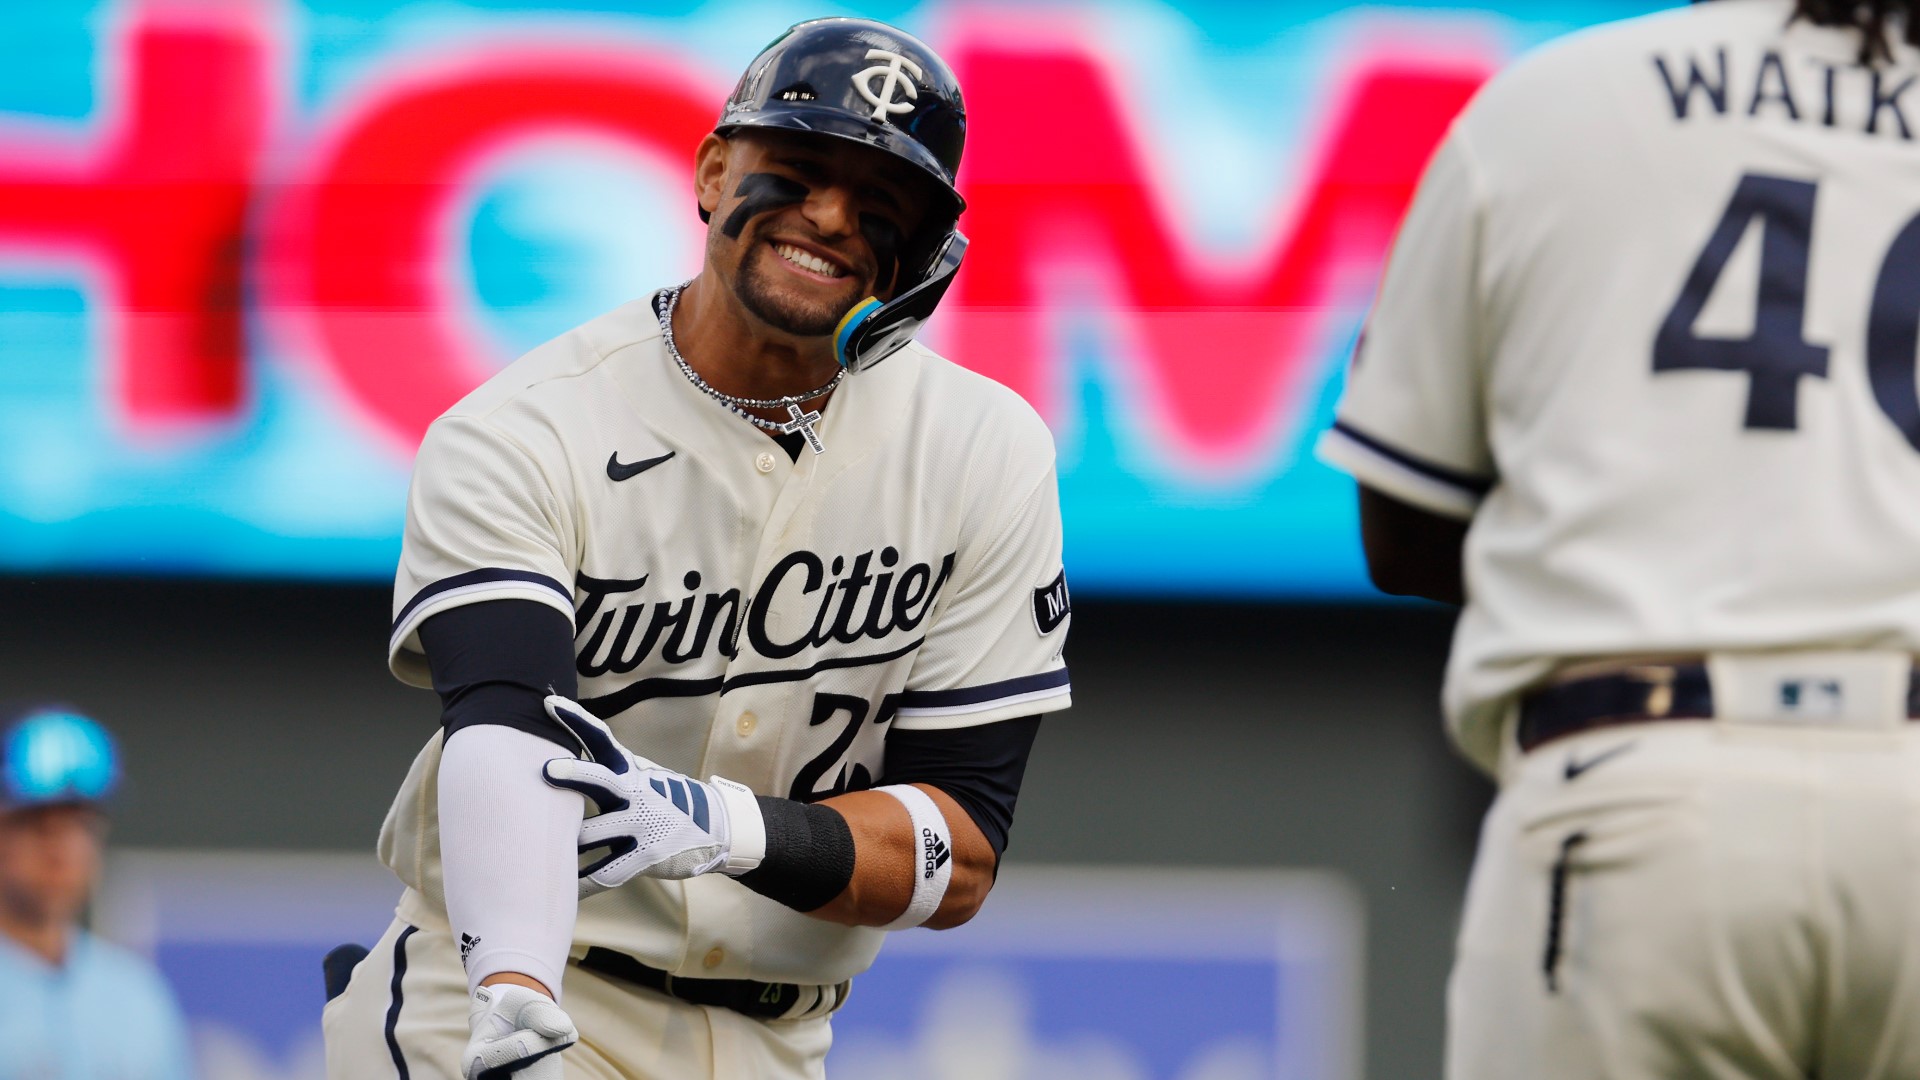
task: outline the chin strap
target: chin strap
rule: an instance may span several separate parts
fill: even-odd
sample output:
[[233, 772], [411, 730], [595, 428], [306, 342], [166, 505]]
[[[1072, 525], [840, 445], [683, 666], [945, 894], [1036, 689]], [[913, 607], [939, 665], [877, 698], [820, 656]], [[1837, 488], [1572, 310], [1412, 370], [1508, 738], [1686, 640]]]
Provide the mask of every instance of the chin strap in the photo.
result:
[[870, 296], [854, 306], [842, 319], [834, 334], [836, 358], [842, 368], [857, 373], [873, 366], [906, 345], [938, 305], [959, 267], [968, 245], [967, 238], [956, 230], [949, 235], [932, 261], [932, 266], [920, 283], [887, 303]]

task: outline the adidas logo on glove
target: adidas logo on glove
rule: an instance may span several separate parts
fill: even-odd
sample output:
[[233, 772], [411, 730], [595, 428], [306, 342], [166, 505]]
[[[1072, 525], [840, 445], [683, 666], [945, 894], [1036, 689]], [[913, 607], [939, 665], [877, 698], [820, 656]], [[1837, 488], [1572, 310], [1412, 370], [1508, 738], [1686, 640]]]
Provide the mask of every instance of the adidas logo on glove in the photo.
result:
[[692, 819], [697, 828], [704, 830], [710, 828], [709, 804], [704, 790], [701, 785], [678, 778], [668, 778], [654, 777], [649, 780], [651, 787], [664, 798], [669, 798], [675, 808]]

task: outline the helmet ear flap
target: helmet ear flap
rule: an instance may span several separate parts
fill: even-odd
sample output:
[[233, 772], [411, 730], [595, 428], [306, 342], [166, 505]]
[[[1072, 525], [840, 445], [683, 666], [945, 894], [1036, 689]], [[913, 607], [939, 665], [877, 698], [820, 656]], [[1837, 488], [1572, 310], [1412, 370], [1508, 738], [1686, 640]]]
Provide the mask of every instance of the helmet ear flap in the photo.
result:
[[857, 373], [871, 367], [906, 345], [937, 307], [959, 269], [969, 240], [956, 229], [946, 233], [920, 282], [884, 304], [871, 296], [847, 312], [835, 334], [835, 354], [842, 368]]

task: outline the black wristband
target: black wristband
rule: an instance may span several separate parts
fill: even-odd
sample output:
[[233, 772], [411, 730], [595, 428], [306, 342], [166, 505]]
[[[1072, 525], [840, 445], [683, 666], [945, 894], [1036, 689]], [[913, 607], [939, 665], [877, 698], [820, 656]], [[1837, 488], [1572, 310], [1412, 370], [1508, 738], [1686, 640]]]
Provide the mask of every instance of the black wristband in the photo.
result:
[[756, 892], [803, 913], [817, 910], [841, 894], [850, 883], [855, 867], [855, 848], [851, 830], [843, 816], [829, 807], [773, 797], [756, 796], [766, 829], [766, 852], [759, 866], [738, 876], [736, 880]]

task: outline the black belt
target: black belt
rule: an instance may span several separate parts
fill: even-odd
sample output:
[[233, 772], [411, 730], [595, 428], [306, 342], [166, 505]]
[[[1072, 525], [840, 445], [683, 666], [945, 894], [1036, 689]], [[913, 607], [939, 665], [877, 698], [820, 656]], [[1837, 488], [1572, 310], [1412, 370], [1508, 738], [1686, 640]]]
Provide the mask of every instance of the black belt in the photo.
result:
[[820, 987], [809, 985], [769, 983], [743, 979], [717, 979], [678, 977], [644, 964], [627, 954], [600, 947], [591, 947], [577, 963], [581, 968], [641, 986], [691, 1004], [724, 1008], [757, 1019], [778, 1019], [793, 1011], [795, 1005], [812, 996], [805, 1008], [812, 1009], [823, 1003], [827, 994], [838, 998], [829, 1005], [835, 1009], [846, 996], [846, 985]]
[[[1533, 691], [1522, 698], [1516, 735], [1521, 749], [1527, 752], [1556, 739], [1594, 729], [1630, 723], [1711, 719], [1715, 714], [1712, 690], [1706, 665], [1699, 662], [1638, 665], [1618, 672], [1570, 680]], [[1920, 672], [1909, 685], [1908, 716], [1920, 720]]]

